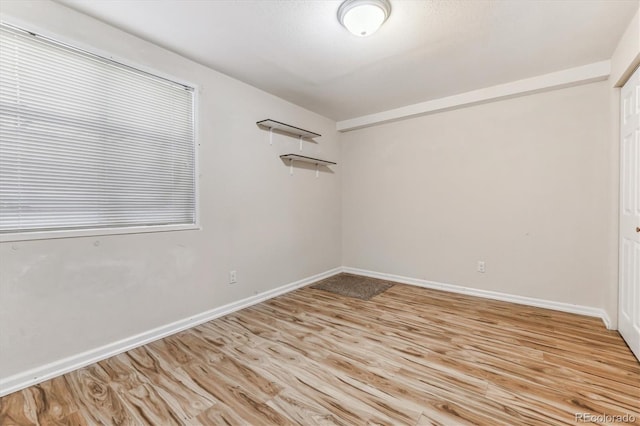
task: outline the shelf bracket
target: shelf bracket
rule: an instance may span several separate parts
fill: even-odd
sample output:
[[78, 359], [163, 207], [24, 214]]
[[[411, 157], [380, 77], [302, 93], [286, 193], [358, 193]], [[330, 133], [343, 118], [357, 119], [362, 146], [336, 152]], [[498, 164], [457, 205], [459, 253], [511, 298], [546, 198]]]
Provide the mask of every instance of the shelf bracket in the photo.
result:
[[271, 146], [273, 143], [273, 129], [272, 126], [269, 130], [269, 140]]
[[316, 163], [316, 178], [320, 177], [319, 176], [319, 165], [320, 164]]
[[295, 160], [291, 159], [290, 160], [290, 175], [293, 175], [293, 161]]
[[302, 151], [303, 149], [303, 137], [301, 134], [299, 137], [299, 150]]

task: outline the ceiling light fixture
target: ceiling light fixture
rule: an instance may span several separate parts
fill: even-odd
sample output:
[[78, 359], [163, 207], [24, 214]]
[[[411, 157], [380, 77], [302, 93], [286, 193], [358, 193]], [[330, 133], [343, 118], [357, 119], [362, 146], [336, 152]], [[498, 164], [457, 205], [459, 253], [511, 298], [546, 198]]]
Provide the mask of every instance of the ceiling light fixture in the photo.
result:
[[389, 0], [345, 0], [340, 6], [338, 10], [338, 21], [353, 34], [360, 37], [365, 37], [375, 33], [387, 19], [391, 12], [391, 5]]

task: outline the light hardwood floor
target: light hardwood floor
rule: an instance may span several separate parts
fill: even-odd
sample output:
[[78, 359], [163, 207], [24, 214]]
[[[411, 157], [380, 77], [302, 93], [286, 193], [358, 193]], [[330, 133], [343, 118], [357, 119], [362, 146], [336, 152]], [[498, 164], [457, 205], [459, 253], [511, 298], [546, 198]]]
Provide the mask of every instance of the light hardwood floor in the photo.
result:
[[240, 425], [353, 425], [376, 424], [403, 425], [549, 425], [576, 424], [575, 413], [633, 415], [640, 425], [640, 366], [617, 333], [606, 330], [599, 319], [413, 287], [399, 284], [368, 301], [347, 298], [307, 287], [65, 375], [0, 399], [0, 425], [62, 424], [191, 425], [225, 424]]

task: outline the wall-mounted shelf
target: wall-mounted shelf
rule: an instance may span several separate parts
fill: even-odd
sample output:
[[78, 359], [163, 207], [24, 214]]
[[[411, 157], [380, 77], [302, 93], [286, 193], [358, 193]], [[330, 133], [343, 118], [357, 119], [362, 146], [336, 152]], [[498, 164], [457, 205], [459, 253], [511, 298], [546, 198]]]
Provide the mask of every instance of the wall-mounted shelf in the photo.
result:
[[265, 127], [271, 130], [277, 130], [296, 136], [309, 138], [320, 137], [321, 135], [317, 133], [313, 132], [271, 119], [267, 119], [255, 123], [259, 126]]
[[285, 154], [280, 156], [281, 159], [290, 161], [289, 167], [290, 165], [290, 174], [293, 175], [293, 165], [294, 161], [299, 161], [314, 164], [316, 165], [316, 177], [319, 177], [319, 170], [320, 166], [336, 165], [337, 163], [321, 159], [294, 154]]
[[[270, 132], [270, 144], [273, 144], [273, 131], [276, 130], [299, 137], [300, 143], [300, 152], [303, 148], [303, 138], [310, 139], [321, 136], [320, 134], [313, 132], [294, 126], [271, 119], [266, 119], [255, 123], [262, 128], [268, 128]], [[294, 161], [297, 161], [314, 164], [316, 165], [316, 177], [319, 177], [319, 172], [320, 166], [336, 165], [337, 163], [330, 161], [296, 154], [290, 153], [288, 154], [280, 155], [280, 159], [289, 161], [290, 174], [293, 174], [293, 165]]]
[[279, 157], [286, 160], [295, 161], [300, 161], [310, 163], [317, 165], [327, 166], [330, 165], [336, 165], [337, 163], [321, 159], [294, 154], [284, 154]]

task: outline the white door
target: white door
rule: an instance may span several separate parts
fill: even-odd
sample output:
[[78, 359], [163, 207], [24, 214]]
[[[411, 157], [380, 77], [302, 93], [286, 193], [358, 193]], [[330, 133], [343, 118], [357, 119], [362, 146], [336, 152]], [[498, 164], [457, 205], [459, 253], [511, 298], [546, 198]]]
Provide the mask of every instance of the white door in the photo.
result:
[[640, 361], [640, 67], [634, 73], [621, 90], [621, 160], [620, 167], [621, 171], [620, 212], [620, 259], [619, 300], [619, 331], [635, 355]]

